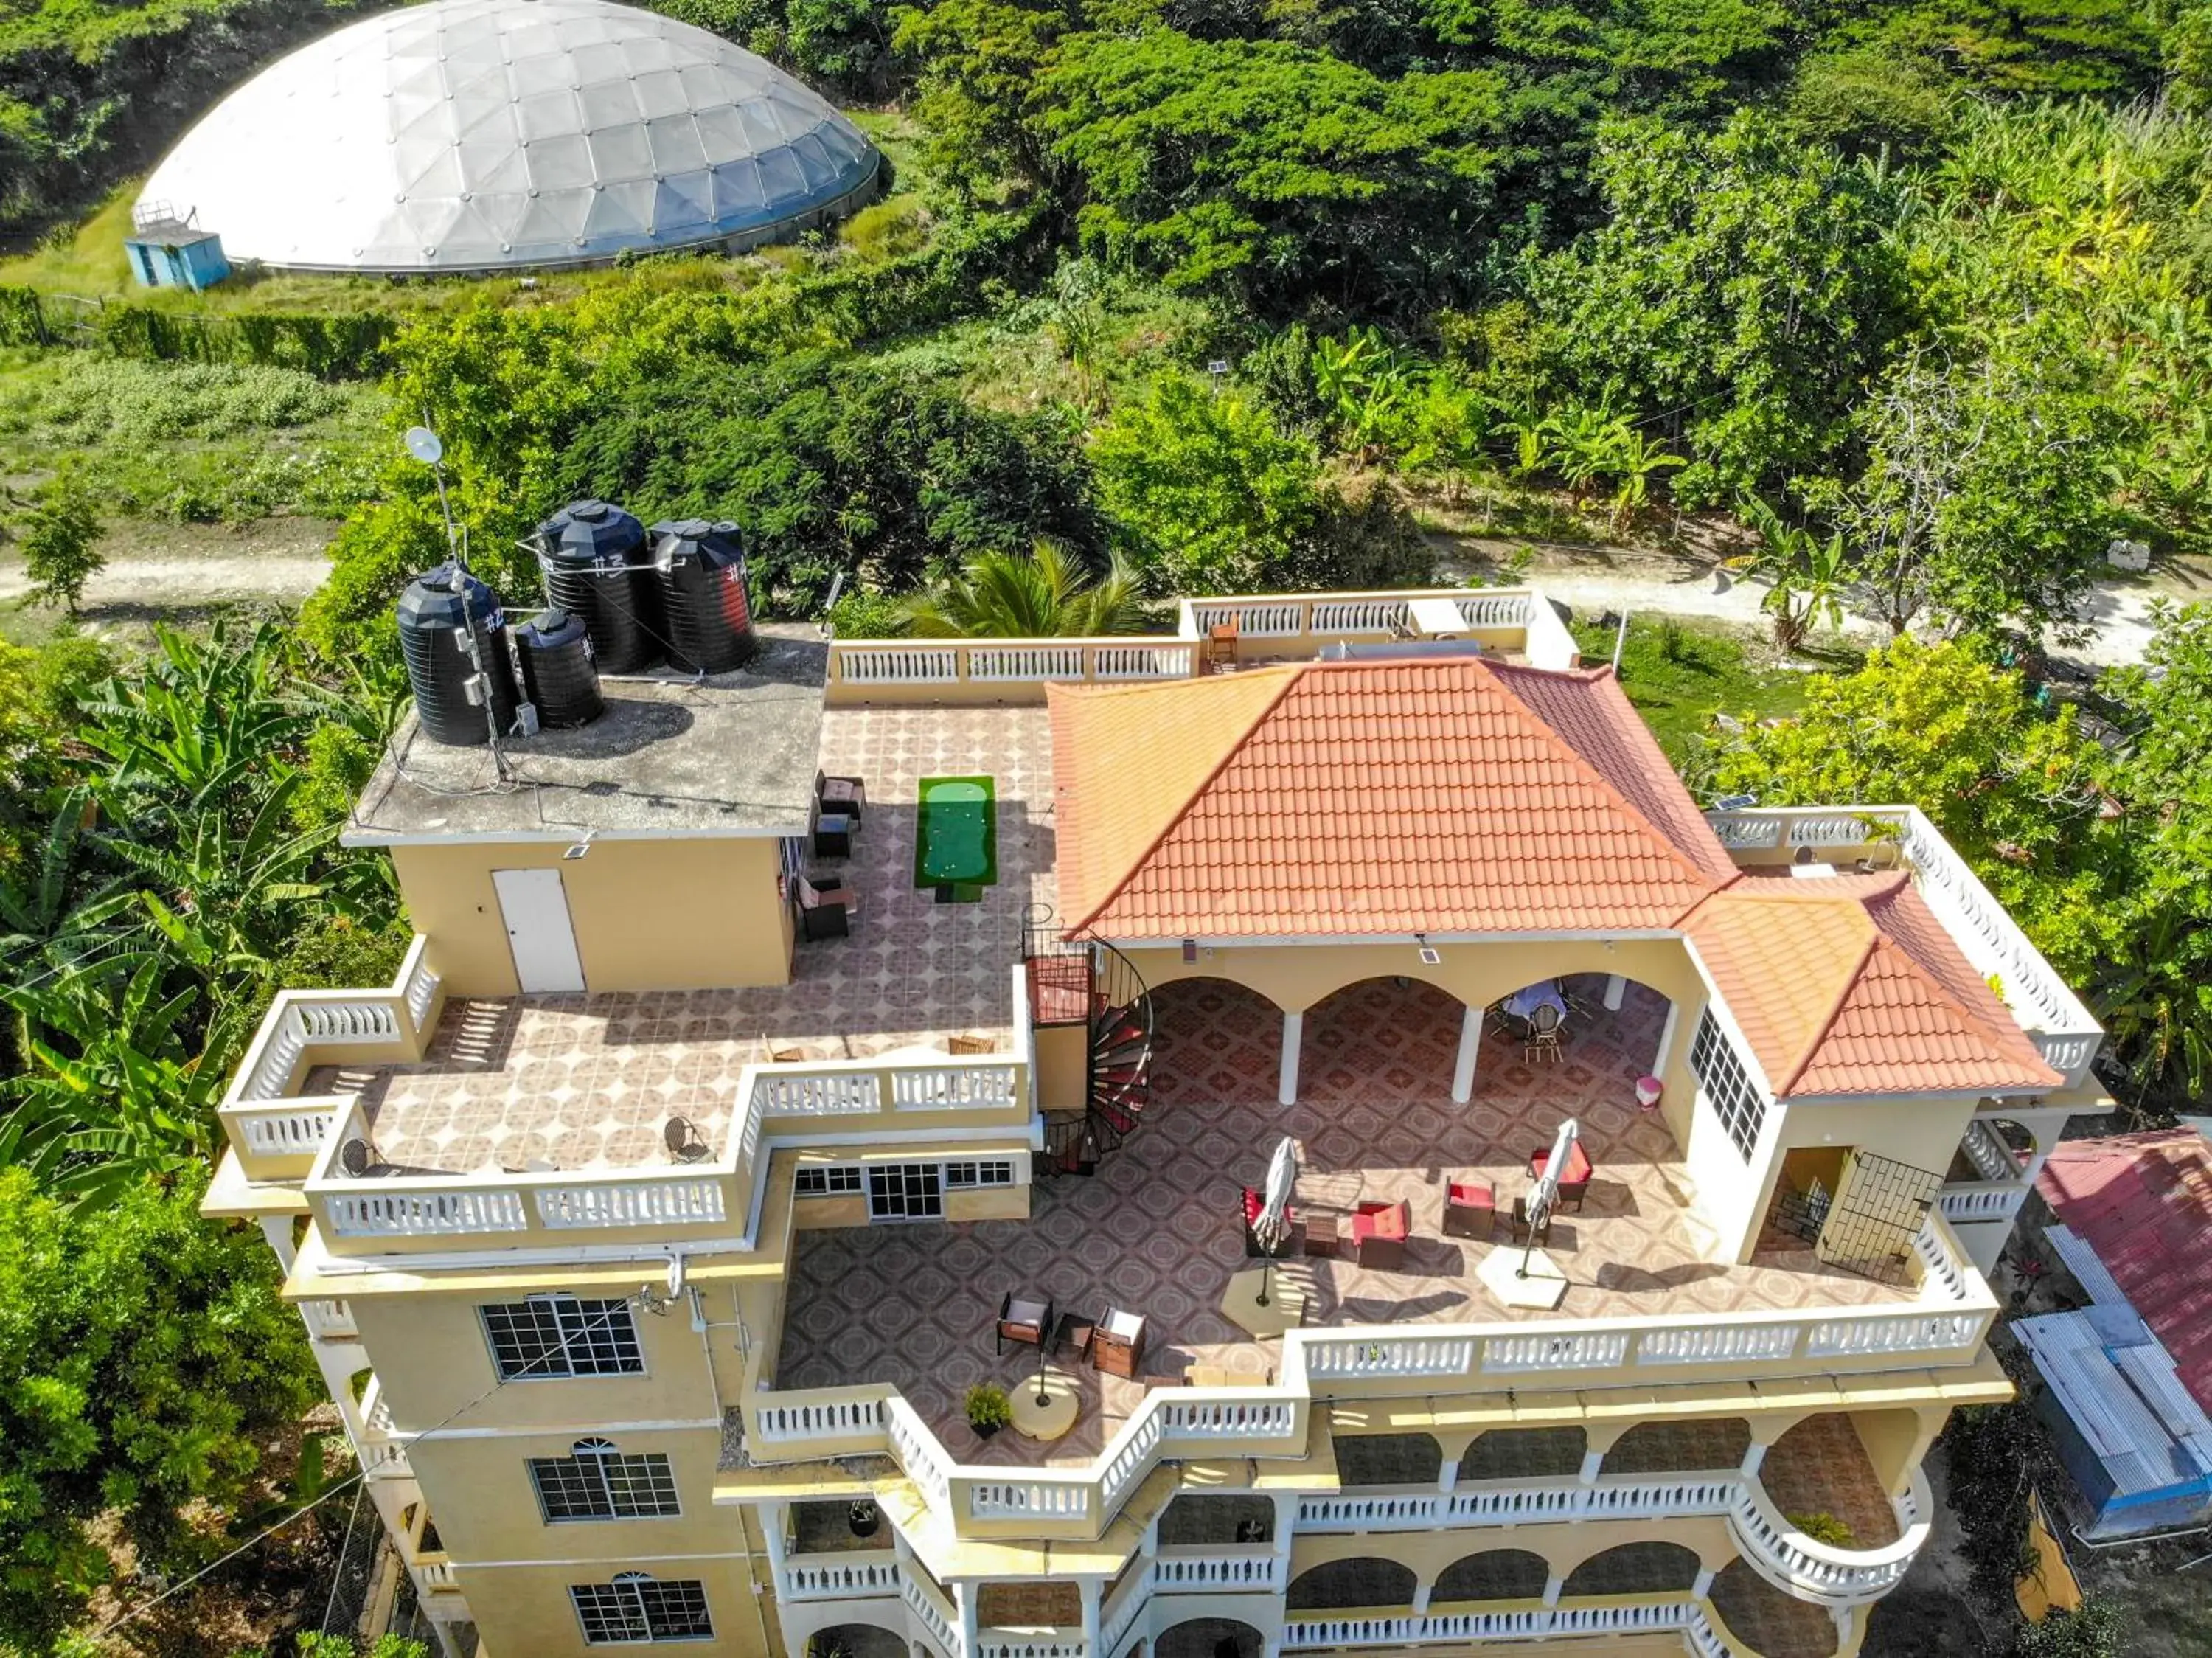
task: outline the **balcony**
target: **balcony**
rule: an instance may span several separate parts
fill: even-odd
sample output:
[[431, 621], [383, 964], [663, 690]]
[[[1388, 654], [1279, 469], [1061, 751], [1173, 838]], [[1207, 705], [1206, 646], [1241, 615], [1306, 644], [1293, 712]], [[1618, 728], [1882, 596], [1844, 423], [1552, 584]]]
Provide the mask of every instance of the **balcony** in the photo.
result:
[[1713, 811], [1706, 820], [1738, 863], [1748, 867], [1787, 862], [1802, 850], [1824, 864], [1908, 869], [1923, 900], [1944, 925], [1968, 963], [1986, 977], [2048, 1064], [2063, 1075], [2069, 1090], [2091, 1082], [2091, 1066], [2103, 1042], [2102, 1027], [1937, 830], [1917, 808], [1886, 806]]

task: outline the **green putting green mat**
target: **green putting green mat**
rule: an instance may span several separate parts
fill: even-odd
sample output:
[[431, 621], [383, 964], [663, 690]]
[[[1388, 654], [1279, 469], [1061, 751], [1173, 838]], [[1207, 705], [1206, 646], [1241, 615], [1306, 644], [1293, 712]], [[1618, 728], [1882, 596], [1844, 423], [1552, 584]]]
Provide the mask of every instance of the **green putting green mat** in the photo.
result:
[[969, 895], [956, 889], [995, 884], [997, 880], [995, 790], [994, 777], [925, 777], [920, 781], [915, 869], [915, 887], [951, 887], [957, 890], [952, 901], [975, 901], [981, 894]]

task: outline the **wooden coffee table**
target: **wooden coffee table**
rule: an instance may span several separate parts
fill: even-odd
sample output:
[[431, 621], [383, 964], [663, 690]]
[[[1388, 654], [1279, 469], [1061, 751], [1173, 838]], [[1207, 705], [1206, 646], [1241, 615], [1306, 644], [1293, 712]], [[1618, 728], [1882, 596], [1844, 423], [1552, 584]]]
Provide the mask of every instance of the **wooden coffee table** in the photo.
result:
[[1333, 1216], [1317, 1216], [1309, 1217], [1304, 1224], [1304, 1254], [1312, 1258], [1334, 1258], [1339, 1253], [1340, 1235], [1336, 1220]]

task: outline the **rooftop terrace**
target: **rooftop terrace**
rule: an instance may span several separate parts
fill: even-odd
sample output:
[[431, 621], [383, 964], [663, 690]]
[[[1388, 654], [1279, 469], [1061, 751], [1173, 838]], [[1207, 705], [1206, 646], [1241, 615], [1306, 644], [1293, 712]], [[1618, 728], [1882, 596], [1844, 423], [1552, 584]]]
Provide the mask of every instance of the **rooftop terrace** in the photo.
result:
[[[1096, 1456], [1152, 1387], [1176, 1384], [1193, 1365], [1278, 1373], [1282, 1343], [1254, 1340], [1220, 1311], [1231, 1276], [1246, 1268], [1237, 1190], [1259, 1182], [1278, 1136], [1290, 1133], [1301, 1146], [1298, 1215], [1348, 1214], [1360, 1200], [1406, 1198], [1412, 1205], [1413, 1236], [1402, 1271], [1365, 1271], [1349, 1259], [1295, 1259], [1282, 1272], [1307, 1295], [1306, 1326], [1695, 1314], [1895, 1302], [1912, 1294], [1837, 1271], [1801, 1251], [1762, 1253], [1748, 1265], [1716, 1261], [1713, 1238], [1696, 1217], [1680, 1152], [1660, 1119], [1634, 1108], [1632, 1087], [1656, 1040], [1664, 1002], [1632, 984], [1619, 1015], [1596, 1010], [1577, 1023], [1564, 1064], [1528, 1065], [1516, 1040], [1486, 1039], [1475, 1100], [1462, 1107], [1449, 1101], [1460, 1005], [1429, 986], [1371, 980], [1341, 992], [1308, 1017], [1301, 1103], [1286, 1110], [1273, 1097], [1280, 1016], [1256, 997], [1224, 981], [1196, 980], [1155, 992], [1160, 1025], [1152, 1102], [1139, 1131], [1091, 1179], [1040, 1186], [1030, 1221], [892, 1226], [805, 1232], [795, 1238], [777, 1390], [890, 1382], [963, 1461], [1079, 1462]], [[1009, 1433], [980, 1442], [965, 1429], [961, 1399], [970, 1383], [995, 1377], [1012, 1390], [1036, 1367], [1033, 1349], [994, 1356], [992, 1329], [1000, 1295], [1013, 1289], [1050, 1295], [1057, 1310], [1100, 1315], [1112, 1304], [1148, 1320], [1148, 1355], [1134, 1382], [1076, 1368], [1085, 1406], [1071, 1436], [1043, 1446]], [[1498, 1303], [1474, 1273], [1492, 1245], [1442, 1234], [1443, 1184], [1462, 1172], [1494, 1179], [1502, 1207], [1528, 1187], [1527, 1161], [1571, 1115], [1596, 1167], [1584, 1207], [1556, 1221], [1550, 1251], [1571, 1282], [1556, 1314], [1517, 1313]]]
[[[1006, 1051], [1013, 1045], [1011, 965], [1025, 913], [1054, 896], [1049, 735], [1042, 708], [849, 708], [822, 715], [822, 767], [866, 779], [867, 808], [851, 859], [834, 866], [860, 905], [853, 936], [799, 944], [790, 985], [450, 1003], [422, 1063], [311, 1073], [305, 1094], [356, 1093], [380, 1157], [404, 1173], [456, 1174], [549, 1166], [563, 1171], [623, 1169], [667, 1163], [659, 1129], [672, 1114], [688, 1117], [708, 1147], [721, 1151], [744, 1066], [781, 1058], [866, 1059], [916, 1047], [946, 1051], [953, 1037], [979, 1038]], [[921, 777], [981, 772], [997, 779], [998, 881], [975, 904], [939, 905], [913, 883], [915, 802]]]

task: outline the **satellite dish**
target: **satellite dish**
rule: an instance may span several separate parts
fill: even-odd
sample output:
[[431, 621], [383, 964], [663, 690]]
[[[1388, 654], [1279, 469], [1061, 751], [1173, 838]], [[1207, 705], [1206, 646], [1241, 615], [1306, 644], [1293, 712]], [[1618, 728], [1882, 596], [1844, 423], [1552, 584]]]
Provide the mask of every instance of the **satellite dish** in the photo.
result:
[[406, 448], [414, 458], [427, 465], [435, 465], [442, 459], [443, 448], [441, 441], [434, 432], [426, 426], [418, 425], [409, 428], [404, 434], [404, 440]]

